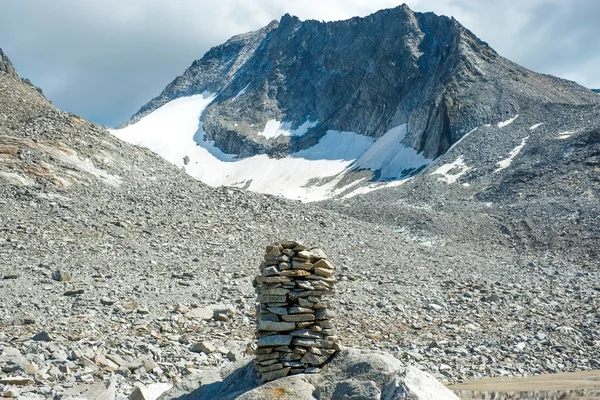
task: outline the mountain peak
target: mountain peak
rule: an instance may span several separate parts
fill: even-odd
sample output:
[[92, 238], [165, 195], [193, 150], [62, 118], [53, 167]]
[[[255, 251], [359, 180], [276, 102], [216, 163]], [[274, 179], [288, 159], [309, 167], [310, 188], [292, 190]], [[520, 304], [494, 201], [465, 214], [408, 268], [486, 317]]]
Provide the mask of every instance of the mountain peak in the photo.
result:
[[[417, 173], [476, 128], [512, 118], [527, 109], [546, 104], [586, 105], [599, 103], [599, 97], [571, 82], [530, 71], [501, 57], [484, 42], [454, 19], [432, 13], [417, 13], [405, 5], [366, 16], [331, 22], [311, 20], [303, 21], [289, 14], [283, 16], [278, 24], [272, 23], [260, 30], [235, 36], [225, 43], [210, 50], [133, 117], [133, 123], [168, 102], [193, 103], [196, 113], [190, 116], [190, 126], [196, 126], [195, 131], [186, 133], [197, 145], [216, 157], [222, 171], [231, 167], [234, 160], [262, 155], [271, 160], [299, 159], [352, 160], [352, 164], [337, 177], [350, 182], [354, 179], [381, 181], [404, 179]], [[244, 171], [242, 175], [230, 174], [218, 181], [265, 190], [271, 187], [269, 180], [249, 175]], [[202, 177], [210, 176], [202, 167], [205, 154], [196, 153], [187, 169]], [[309, 183], [314, 186], [325, 186], [317, 179]], [[182, 153], [175, 162], [187, 155]]]

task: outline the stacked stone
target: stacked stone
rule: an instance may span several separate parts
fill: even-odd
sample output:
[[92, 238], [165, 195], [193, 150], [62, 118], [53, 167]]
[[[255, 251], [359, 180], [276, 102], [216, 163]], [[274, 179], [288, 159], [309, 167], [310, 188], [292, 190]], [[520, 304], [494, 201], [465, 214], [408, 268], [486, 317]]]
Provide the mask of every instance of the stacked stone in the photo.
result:
[[327, 259], [322, 250], [317, 248], [310, 249], [294, 241], [284, 241], [267, 246], [264, 261], [260, 266], [261, 274], [256, 279], [258, 298], [259, 303], [256, 316], [257, 332], [257, 343], [255, 367], [263, 381], [269, 381], [293, 374], [315, 372], [339, 349], [338, 340], [332, 319], [334, 315], [331, 302], [335, 284], [334, 267]]

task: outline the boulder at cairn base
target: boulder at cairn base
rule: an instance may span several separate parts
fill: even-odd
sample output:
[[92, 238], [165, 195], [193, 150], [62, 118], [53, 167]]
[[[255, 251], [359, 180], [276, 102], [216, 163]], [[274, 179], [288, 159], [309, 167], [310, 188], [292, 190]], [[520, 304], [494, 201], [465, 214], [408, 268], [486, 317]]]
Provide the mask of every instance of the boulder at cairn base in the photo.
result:
[[260, 267], [261, 274], [256, 277], [256, 288], [258, 295], [256, 324], [257, 330], [257, 356], [254, 366], [263, 381], [270, 381], [290, 375], [316, 371], [339, 349], [337, 333], [333, 327], [332, 319], [335, 315], [331, 307], [335, 284], [334, 267], [327, 259], [323, 251], [317, 248], [311, 249], [294, 241], [286, 240], [267, 246], [263, 262]]
[[[186, 381], [176, 384], [174, 388], [162, 396], [159, 400], [223, 400], [228, 399], [246, 400], [279, 399], [312, 400], [356, 399], [399, 400], [460, 400], [457, 396], [430, 375], [413, 367], [405, 367], [400, 360], [387, 353], [349, 348], [345, 348], [331, 357], [329, 362], [322, 366], [319, 373], [291, 375], [259, 385], [256, 382], [257, 375], [252, 362], [240, 367], [221, 381], [208, 383], [198, 386]], [[197, 387], [195, 391], [189, 392], [189, 387]]]

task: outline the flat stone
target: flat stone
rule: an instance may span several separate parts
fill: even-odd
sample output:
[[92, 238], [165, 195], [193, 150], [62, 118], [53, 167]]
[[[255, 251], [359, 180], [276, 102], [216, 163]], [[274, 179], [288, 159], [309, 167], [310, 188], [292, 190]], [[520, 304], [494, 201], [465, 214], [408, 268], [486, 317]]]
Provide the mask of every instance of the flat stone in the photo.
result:
[[301, 359], [302, 357], [302, 355], [296, 354], [289, 352], [291, 353], [285, 353], [280, 355], [279, 359], [283, 361], [297, 361]]
[[255, 365], [256, 370], [259, 372], [266, 372], [278, 370], [282, 368], [284, 366], [280, 363], [273, 363], [275, 364], [265, 365]]
[[295, 269], [291, 270], [281, 271], [280, 274], [281, 276], [298, 277], [302, 277], [309, 276], [312, 274], [311, 273], [305, 270], [301, 269]]
[[290, 291], [289, 289], [283, 288], [262, 288], [261, 290], [261, 294], [266, 295], [287, 295]]
[[333, 322], [332, 321], [322, 320], [324, 321], [320, 321], [317, 323], [321, 328], [326, 329], [331, 329], [335, 327]]
[[291, 257], [295, 255], [295, 251], [292, 249], [286, 248], [281, 251], [283, 254], [288, 256]]
[[301, 362], [312, 365], [313, 366], [317, 366], [321, 365], [327, 360], [328, 356], [323, 356], [315, 354], [311, 352], [308, 353], [302, 357]]
[[260, 295], [259, 298], [259, 302], [262, 303], [275, 303], [286, 302], [287, 300], [287, 296], [285, 295]]
[[313, 307], [315, 303], [309, 301], [304, 298], [299, 298], [298, 301], [300, 306], [302, 307], [313, 308]]
[[291, 269], [291, 264], [286, 262], [282, 262], [278, 264], [278, 267], [281, 272], [282, 271]]
[[307, 348], [311, 347], [322, 348], [332, 348], [334, 342], [325, 340], [315, 339], [297, 338], [297, 337], [293, 339], [292, 344], [298, 346], [307, 347]]
[[268, 310], [272, 313], [278, 315], [287, 315], [288, 313], [288, 312], [287, 308], [283, 307], [269, 307]]
[[113, 299], [106, 297], [102, 297], [100, 300], [100, 302], [102, 305], [109, 306], [114, 305], [117, 301]]
[[32, 340], [37, 341], [52, 341], [52, 339], [49, 333], [45, 331], [41, 331], [32, 337]]
[[300, 322], [311, 321], [315, 320], [315, 315], [311, 314], [295, 314], [291, 315], [286, 315], [281, 317], [284, 321], [289, 322]]
[[254, 364], [262, 366], [267, 366], [275, 364], [280, 363], [280, 360], [277, 358], [273, 359], [263, 361], [259, 361]]
[[74, 290], [67, 291], [62, 295], [67, 296], [73, 296], [80, 295], [84, 293], [84, 290], [82, 289], [78, 289]]
[[276, 308], [287, 307], [288, 305], [287, 301], [285, 302], [278, 302], [268, 303], [265, 305], [269, 308]]
[[314, 259], [326, 259], [326, 255], [324, 251], [322, 249], [318, 248], [314, 248], [310, 250]]
[[288, 374], [291, 369], [290, 367], [286, 367], [279, 370], [273, 371], [265, 372], [261, 374], [261, 379], [266, 382], [267, 381], [271, 381], [277, 379], [282, 378], [288, 375]]
[[317, 268], [323, 269], [330, 270], [334, 271], [333, 270], [336, 268], [330, 262], [324, 259], [322, 259], [314, 263], [315, 270]]
[[295, 307], [289, 307], [288, 312], [290, 314], [294, 314], [309, 313], [313, 313], [314, 311], [310, 308], [293, 306]]
[[312, 263], [307, 262], [303, 262], [294, 260], [293, 262], [292, 260], [292, 267], [293, 269], [312, 270], [314, 267]]
[[261, 315], [259, 316], [258, 323], [260, 323], [264, 321], [269, 321], [276, 322], [280, 321], [279, 317], [275, 314], [261, 312]]
[[265, 277], [277, 275], [279, 274], [279, 271], [277, 267], [275, 266], [269, 266], [265, 268], [264, 268], [262, 272], [262, 276]]
[[269, 347], [282, 346], [286, 346], [290, 345], [292, 340], [292, 336], [288, 335], [272, 335], [268, 336], [265, 336], [258, 339], [257, 344], [258, 347]]
[[202, 352], [206, 354], [208, 354], [212, 353], [216, 351], [216, 347], [211, 343], [207, 341], [203, 341], [195, 345], [191, 350], [193, 352]]
[[297, 300], [298, 298], [307, 297], [311, 295], [311, 292], [309, 291], [292, 291], [294, 292], [290, 292], [288, 295], [291, 300]]
[[272, 352], [270, 353], [257, 355], [258, 362], [259, 361], [264, 361], [274, 359], [279, 359], [281, 353], [279, 352]]
[[321, 309], [328, 308], [332, 307], [331, 303], [328, 301], [324, 301], [326, 302], [320, 302], [313, 305], [315, 306], [311, 307], [316, 310]]
[[324, 308], [322, 309], [316, 310], [314, 315], [317, 320], [327, 320], [331, 319], [335, 317], [335, 312], [331, 309]]
[[306, 259], [310, 259], [312, 257], [312, 253], [310, 251], [306, 250], [302, 250], [302, 251], [297, 252], [297, 257], [298, 257]]
[[146, 386], [140, 383], [136, 383], [136, 387], [133, 392], [129, 395], [128, 400], [155, 400], [159, 398], [163, 393], [170, 389], [173, 385], [170, 383], [154, 383]]
[[263, 321], [259, 321], [257, 329], [260, 331], [271, 331], [276, 332], [291, 331], [295, 329], [295, 322], [285, 322]]
[[262, 282], [267, 283], [277, 283], [290, 282], [291, 280], [291, 278], [283, 276], [272, 276], [268, 277], [262, 278]]
[[186, 315], [186, 317], [196, 319], [205, 320], [209, 320], [213, 318], [214, 313], [212, 308], [208, 307], [204, 307], [202, 308], [192, 308]]
[[275, 350], [280, 351], [272, 347], [263, 347], [261, 348], [257, 348], [254, 352], [254, 354], [259, 355], [269, 354], [273, 352]]
[[296, 281], [295, 284], [298, 288], [303, 289], [305, 290], [301, 292], [303, 295], [298, 297], [308, 297], [314, 295], [310, 292], [305, 292], [306, 290], [310, 291], [314, 291], [314, 287], [311, 282], [305, 281]]
[[295, 330], [291, 332], [290, 333], [291, 336], [306, 338], [320, 339], [324, 338], [322, 337], [324, 336], [314, 331], [307, 329], [298, 329], [300, 330]]
[[307, 365], [299, 361], [285, 361], [281, 364], [285, 367], [299, 368]]
[[[320, 268], [316, 268], [315, 267], [314, 272], [317, 276], [328, 277], [332, 277], [333, 275], [333, 271], [328, 269]], [[323, 261], [322, 259], [321, 261]]]
[[25, 386], [32, 385], [34, 384], [34, 380], [32, 378], [28, 377], [21, 377], [17, 376], [19, 377], [8, 377], [0, 378], [0, 384], [2, 384], [12, 386]]

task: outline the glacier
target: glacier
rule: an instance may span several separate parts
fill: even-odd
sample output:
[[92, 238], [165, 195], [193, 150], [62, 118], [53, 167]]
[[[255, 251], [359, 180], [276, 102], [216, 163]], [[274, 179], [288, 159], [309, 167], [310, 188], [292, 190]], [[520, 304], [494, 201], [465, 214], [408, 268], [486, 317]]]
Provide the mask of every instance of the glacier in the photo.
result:
[[[135, 145], [146, 147], [185, 171], [193, 177], [211, 186], [234, 186], [257, 192], [270, 194], [307, 202], [322, 200], [338, 196], [348, 197], [357, 194], [400, 184], [409, 177], [411, 172], [424, 168], [432, 162], [414, 149], [401, 143], [408, 130], [405, 124], [391, 129], [378, 139], [353, 132], [330, 130], [313, 146], [278, 159], [269, 157], [263, 154], [245, 158], [223, 152], [211, 141], [207, 140], [201, 119], [202, 112], [217, 97], [216, 93], [205, 92], [201, 94], [179, 98], [171, 101], [130, 125], [110, 132], [120, 139]], [[275, 137], [281, 134], [292, 136], [305, 134], [307, 130], [315, 126], [317, 122], [308, 119], [293, 131], [289, 124], [272, 120], [263, 134], [268, 137]], [[379, 182], [367, 182], [363, 179], [343, 179], [360, 170], [376, 170]]]

